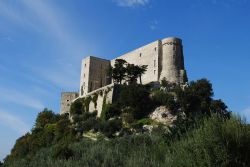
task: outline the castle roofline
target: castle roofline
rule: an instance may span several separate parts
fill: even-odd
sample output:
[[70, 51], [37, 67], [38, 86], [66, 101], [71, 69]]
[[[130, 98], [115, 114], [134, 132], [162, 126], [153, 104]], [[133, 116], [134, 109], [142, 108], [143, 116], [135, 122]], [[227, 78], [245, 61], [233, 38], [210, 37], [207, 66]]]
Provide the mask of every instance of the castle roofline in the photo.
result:
[[175, 40], [182, 41], [182, 39], [177, 37], [168, 37], [161, 40]]
[[91, 56], [86, 56], [86, 57], [82, 59], [82, 61], [87, 58], [92, 58], [106, 61], [110, 61], [111, 60], [100, 58], [101, 57]]

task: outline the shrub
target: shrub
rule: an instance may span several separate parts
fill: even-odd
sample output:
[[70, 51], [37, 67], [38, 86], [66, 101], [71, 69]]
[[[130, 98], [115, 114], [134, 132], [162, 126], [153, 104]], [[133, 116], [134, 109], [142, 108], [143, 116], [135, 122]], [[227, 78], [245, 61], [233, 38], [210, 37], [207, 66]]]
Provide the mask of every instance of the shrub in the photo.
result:
[[80, 98], [78, 99], [71, 104], [70, 109], [70, 114], [73, 115], [78, 114], [82, 114], [84, 111], [83, 102], [84, 98]]
[[104, 105], [104, 107], [101, 114], [101, 119], [103, 120], [107, 120], [111, 118], [120, 114], [121, 112], [120, 113], [120, 108], [118, 107], [116, 103], [112, 103], [114, 104], [108, 104]]
[[122, 123], [120, 119], [112, 119], [114, 120], [110, 120], [105, 122], [100, 123], [100, 131], [104, 133], [105, 136], [109, 137], [113, 137], [115, 132], [119, 131], [122, 127]]
[[73, 151], [74, 150], [71, 150], [68, 146], [62, 145], [58, 145], [54, 147], [53, 147], [51, 155], [52, 159], [58, 159], [67, 160], [73, 157], [74, 156]]
[[126, 86], [126, 85], [121, 88], [120, 97], [118, 102], [122, 108], [126, 108], [129, 107], [134, 109], [132, 115], [133, 113], [134, 118], [139, 119], [144, 117], [148, 115], [148, 114], [152, 109], [152, 102], [150, 98], [149, 97], [149, 90], [144, 86], [142, 85], [133, 84]]

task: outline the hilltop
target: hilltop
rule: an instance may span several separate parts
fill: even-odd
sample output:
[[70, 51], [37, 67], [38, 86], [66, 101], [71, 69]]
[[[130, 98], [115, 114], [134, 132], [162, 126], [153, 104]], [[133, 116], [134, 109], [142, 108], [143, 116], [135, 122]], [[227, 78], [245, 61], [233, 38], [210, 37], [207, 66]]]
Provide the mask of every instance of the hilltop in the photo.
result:
[[[8, 167], [21, 166], [46, 166], [50, 167], [75, 166], [146, 166], [250, 166], [248, 159], [250, 153], [250, 127], [238, 117], [232, 115], [223, 101], [212, 99], [213, 91], [211, 83], [205, 79], [190, 82], [184, 87], [177, 84], [172, 84], [163, 80], [158, 88], [152, 87], [152, 85], [142, 85], [138, 84], [120, 85], [120, 91], [118, 99], [116, 103], [106, 104], [105, 109], [102, 113], [101, 118], [97, 117], [95, 112], [89, 113], [86, 109], [87, 99], [78, 99], [72, 105], [70, 111], [70, 115], [58, 115], [47, 109], [39, 113], [34, 127], [30, 132], [18, 139], [10, 155], [6, 157], [4, 165]], [[168, 120], [163, 122], [158, 119], [153, 119], [152, 114], [159, 107], [166, 108], [162, 116]], [[171, 117], [167, 116], [171, 113]]]

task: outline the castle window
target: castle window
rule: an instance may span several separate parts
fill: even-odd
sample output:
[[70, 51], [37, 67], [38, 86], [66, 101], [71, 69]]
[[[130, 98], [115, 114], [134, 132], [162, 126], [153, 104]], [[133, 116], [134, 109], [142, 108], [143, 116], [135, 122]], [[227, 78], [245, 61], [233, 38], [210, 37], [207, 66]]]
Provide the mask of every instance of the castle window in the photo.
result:
[[69, 102], [69, 100], [66, 101]]
[[155, 47], [154, 49], [156, 52], [157, 48], [157, 47]]
[[156, 74], [156, 70], [154, 70], [154, 74]]
[[86, 64], [85, 62], [85, 66], [86, 68]]
[[84, 91], [83, 90], [83, 86], [81, 86], [81, 94], [82, 96]]
[[154, 67], [156, 67], [156, 60], [154, 60]]
[[142, 54], [141, 52], [139, 56], [140, 56], [141, 58]]

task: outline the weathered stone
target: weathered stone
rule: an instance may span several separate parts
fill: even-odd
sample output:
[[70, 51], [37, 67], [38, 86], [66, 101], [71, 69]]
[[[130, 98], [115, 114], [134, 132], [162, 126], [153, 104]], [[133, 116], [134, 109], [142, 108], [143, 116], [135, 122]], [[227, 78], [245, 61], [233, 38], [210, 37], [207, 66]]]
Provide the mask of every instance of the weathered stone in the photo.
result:
[[157, 107], [150, 115], [150, 117], [151, 119], [164, 124], [170, 124], [177, 119], [177, 116], [172, 114], [171, 113], [165, 106], [159, 106], [161, 107]]
[[[90, 104], [90, 112], [96, 110], [98, 111], [98, 116], [100, 116], [102, 110], [104, 99], [104, 93], [111, 83], [111, 76], [108, 75], [107, 71], [109, 67], [114, 65], [116, 59], [125, 59], [128, 63], [138, 65], [147, 65], [148, 68], [144, 75], [142, 75], [142, 84], [155, 83], [159, 83], [163, 79], [173, 83], [179, 83], [183, 84], [185, 82], [185, 76], [186, 74], [184, 66], [184, 62], [182, 40], [178, 38], [174, 38], [166, 38], [162, 40], [158, 40], [135, 50], [118, 57], [112, 60], [107, 60], [91, 56], [87, 57], [82, 61], [79, 96], [82, 97], [86, 97], [92, 95], [97, 91], [102, 91], [102, 95], [99, 93], [96, 106], [93, 101]], [[70, 105], [72, 101], [70, 98], [70, 103], [65, 103], [65, 98], [66, 97], [62, 96], [61, 101], [61, 113], [69, 112], [69, 107], [66, 105]], [[113, 89], [106, 94], [106, 103], [113, 103], [114, 91]]]

